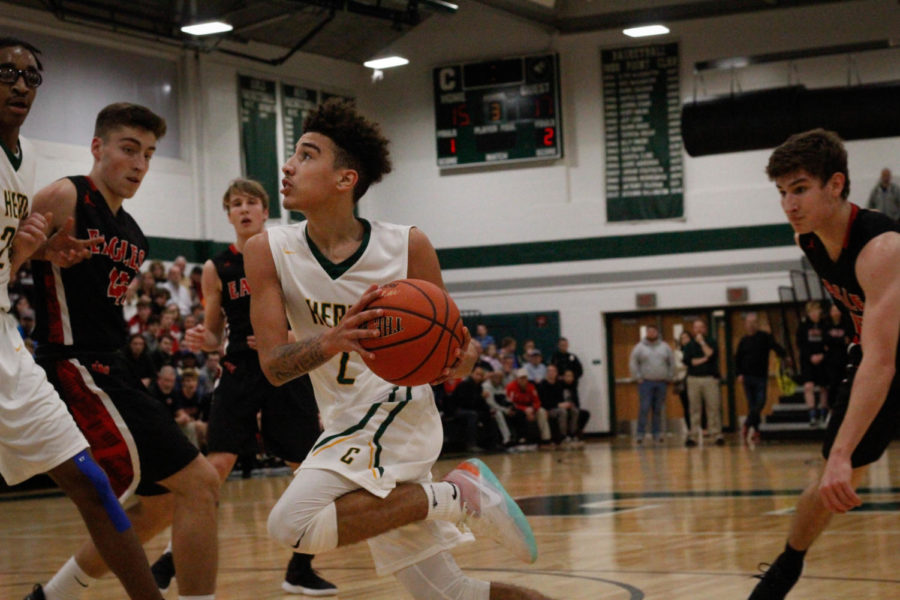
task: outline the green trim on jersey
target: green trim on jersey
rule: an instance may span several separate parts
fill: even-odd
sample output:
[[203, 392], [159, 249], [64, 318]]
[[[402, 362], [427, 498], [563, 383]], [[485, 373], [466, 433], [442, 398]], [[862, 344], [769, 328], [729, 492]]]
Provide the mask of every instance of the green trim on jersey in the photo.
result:
[[[406, 399], [398, 404], [390, 413], [373, 436], [373, 443], [376, 448], [374, 456], [373, 467], [378, 470], [379, 475], [383, 475], [384, 469], [380, 464], [380, 455], [382, 448], [380, 443], [380, 439], [397, 414], [412, 400], [412, 392], [410, 387], [407, 386]], [[397, 389], [396, 386], [392, 391], [388, 401], [394, 401]]]
[[364, 428], [367, 423], [375, 414], [382, 403], [379, 402], [372, 405], [369, 410], [360, 422], [337, 434], [327, 437], [314, 446], [312, 450], [316, 450], [325, 445], [332, 440], [349, 435]]
[[336, 280], [356, 263], [365, 251], [369, 243], [371, 235], [371, 225], [366, 219], [358, 218], [357, 220], [363, 225], [364, 231], [363, 238], [359, 247], [352, 255], [343, 261], [337, 264], [330, 261], [317, 247], [313, 241], [309, 236], [308, 229], [304, 230], [306, 240], [314, 256], [320, 265], [326, 272], [332, 280]]
[[8, 149], [4, 143], [0, 140], [0, 145], [3, 149], [10, 163], [15, 171], [18, 171], [22, 163], [24, 155], [24, 152], [22, 151], [21, 144], [17, 141], [19, 151], [19, 155], [17, 156]]

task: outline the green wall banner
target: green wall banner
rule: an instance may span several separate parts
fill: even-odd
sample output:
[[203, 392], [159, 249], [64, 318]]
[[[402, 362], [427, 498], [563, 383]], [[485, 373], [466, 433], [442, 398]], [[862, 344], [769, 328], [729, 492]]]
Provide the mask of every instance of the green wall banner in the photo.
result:
[[601, 50], [605, 136], [607, 221], [622, 221], [679, 218], [683, 216], [683, 172], [680, 124], [679, 48], [677, 43]]
[[243, 168], [246, 177], [257, 180], [262, 184], [270, 198], [270, 218], [278, 218], [281, 213], [279, 198], [279, 155], [277, 151], [277, 111], [276, 82], [247, 76], [239, 76], [239, 84], [238, 88], [241, 124], [241, 137]]

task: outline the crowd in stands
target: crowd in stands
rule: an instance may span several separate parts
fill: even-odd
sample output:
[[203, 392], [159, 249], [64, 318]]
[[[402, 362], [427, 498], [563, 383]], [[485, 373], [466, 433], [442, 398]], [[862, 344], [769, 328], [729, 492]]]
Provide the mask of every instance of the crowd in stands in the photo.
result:
[[517, 353], [518, 341], [511, 337], [503, 338], [498, 345], [484, 324], [477, 324], [474, 338], [481, 346], [483, 353], [471, 374], [464, 379], [455, 379], [434, 387], [435, 398], [442, 417], [446, 450], [473, 453], [488, 451], [525, 451], [541, 449], [571, 449], [583, 446], [583, 432], [590, 415], [579, 403], [578, 382], [583, 373], [582, 365], [576, 355], [570, 352], [566, 338], [560, 338], [555, 352], [547, 361], [532, 339], [523, 341], [521, 354]]
[[[480, 343], [483, 353], [473, 372], [464, 379], [451, 380], [433, 389], [445, 430], [445, 448], [451, 451], [506, 451], [580, 447], [589, 412], [581, 407], [578, 395], [578, 382], [584, 370], [577, 356], [569, 351], [567, 339], [561, 337], [556, 350], [547, 361], [532, 340], [524, 340], [521, 353], [517, 353], [518, 341], [511, 337], [502, 338], [499, 344], [488, 334], [486, 326], [478, 324], [475, 339]], [[154, 260], [129, 290], [124, 308], [129, 337], [123, 349], [124, 360], [148, 391], [169, 409], [173, 418], [192, 442], [203, 450], [213, 388], [221, 373], [223, 350], [193, 353], [182, 342], [185, 331], [203, 321], [203, 300], [200, 282], [201, 268], [197, 265], [186, 278], [187, 261], [179, 256], [167, 269], [161, 261]], [[27, 262], [10, 288], [13, 310], [28, 348], [34, 353], [35, 313], [31, 305], [33, 283]], [[241, 457], [247, 475], [247, 463], [266, 458], [261, 448], [258, 457]]]

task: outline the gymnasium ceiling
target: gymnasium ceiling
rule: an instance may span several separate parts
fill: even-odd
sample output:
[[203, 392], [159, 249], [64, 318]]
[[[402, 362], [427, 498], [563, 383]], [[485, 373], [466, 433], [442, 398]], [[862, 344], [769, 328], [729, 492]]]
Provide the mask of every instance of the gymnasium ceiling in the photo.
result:
[[[3, 0], [7, 3], [45, 11], [55, 19], [101, 29], [125, 32], [169, 43], [236, 54], [271, 64], [278, 64], [298, 50], [358, 63], [368, 60], [422, 22], [436, 14], [453, 15], [451, 0], [20, 0]], [[854, 0], [469, 0], [506, 12], [564, 34], [621, 27], [631, 25], [699, 18], [712, 18], [731, 14]], [[235, 30], [223, 36], [196, 38], [180, 32], [180, 26], [195, 19], [203, 20], [216, 18], [230, 22]], [[245, 48], [250, 40], [284, 48], [284, 53], [263, 55]]]

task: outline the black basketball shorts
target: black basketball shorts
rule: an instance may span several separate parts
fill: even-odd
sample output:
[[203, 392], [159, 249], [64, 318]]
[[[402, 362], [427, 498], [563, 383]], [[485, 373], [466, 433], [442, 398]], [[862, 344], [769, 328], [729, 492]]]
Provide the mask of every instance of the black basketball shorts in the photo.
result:
[[256, 452], [256, 433], [261, 432], [266, 452], [289, 462], [302, 462], [320, 434], [317, 408], [312, 385], [307, 375], [280, 386], [273, 386], [263, 375], [256, 352], [242, 352], [225, 356], [222, 362], [222, 376], [215, 387], [208, 428], [208, 448], [210, 452], [225, 452], [238, 455]]
[[[855, 468], [870, 464], [879, 459], [900, 429], [900, 375], [897, 375], [891, 383], [886, 400], [851, 456], [851, 464]], [[839, 428], [845, 417], [849, 402], [854, 373], [841, 383], [838, 390], [837, 398], [832, 402], [832, 410], [822, 451], [823, 456], [827, 459]]]
[[120, 499], [126, 491], [147, 496], [168, 493], [167, 489], [157, 483], [179, 472], [196, 458], [199, 452], [184, 435], [165, 406], [150, 395], [124, 362], [120, 354], [105, 353], [93, 355], [79, 355], [74, 358], [43, 358], [38, 361], [47, 373], [49, 379], [64, 401], [79, 427], [89, 442], [95, 459], [106, 472], [115, 493]]

